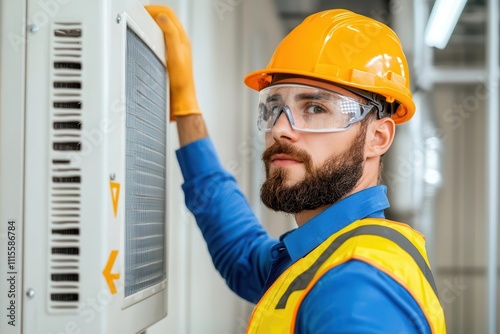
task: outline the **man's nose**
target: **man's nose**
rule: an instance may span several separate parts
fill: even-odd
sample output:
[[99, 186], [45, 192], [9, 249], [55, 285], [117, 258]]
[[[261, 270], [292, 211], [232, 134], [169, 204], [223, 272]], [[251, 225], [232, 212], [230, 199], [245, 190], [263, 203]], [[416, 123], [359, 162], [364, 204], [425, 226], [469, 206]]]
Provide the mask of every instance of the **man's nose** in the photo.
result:
[[290, 111], [285, 109], [286, 107], [282, 107], [280, 110], [271, 130], [272, 133], [275, 140], [282, 139], [288, 139], [293, 141], [296, 140], [297, 134], [295, 130], [293, 129], [292, 124], [294, 121]]

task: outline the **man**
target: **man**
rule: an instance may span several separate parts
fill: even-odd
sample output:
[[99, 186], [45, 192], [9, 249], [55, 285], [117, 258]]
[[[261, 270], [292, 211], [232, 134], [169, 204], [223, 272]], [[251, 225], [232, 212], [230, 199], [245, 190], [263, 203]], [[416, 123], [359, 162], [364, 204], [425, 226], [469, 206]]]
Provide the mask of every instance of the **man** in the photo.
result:
[[415, 110], [410, 91], [408, 67], [398, 38], [388, 27], [372, 19], [344, 10], [331, 10], [311, 15], [285, 38], [277, 48], [267, 68], [250, 74], [244, 79], [248, 87], [259, 91], [259, 127], [266, 135], [266, 149], [263, 156], [267, 178], [261, 189], [261, 197], [264, 204], [274, 210], [294, 214], [298, 228], [285, 234], [278, 240], [269, 237], [257, 220], [231, 175], [222, 169], [206, 130], [196, 98], [192, 72], [190, 41], [171, 9], [151, 5], [148, 10], [165, 33], [171, 90], [171, 112], [177, 123], [181, 147], [177, 155], [185, 181], [183, 188], [187, 205], [194, 215], [207, 243], [215, 265], [231, 289], [243, 298], [257, 304], [248, 326], [248, 333], [445, 333], [445, 321], [425, 250], [424, 238], [409, 226], [384, 219], [384, 210], [389, 206], [385, 187], [380, 184], [381, 158], [391, 145], [395, 132], [395, 125], [410, 120]]

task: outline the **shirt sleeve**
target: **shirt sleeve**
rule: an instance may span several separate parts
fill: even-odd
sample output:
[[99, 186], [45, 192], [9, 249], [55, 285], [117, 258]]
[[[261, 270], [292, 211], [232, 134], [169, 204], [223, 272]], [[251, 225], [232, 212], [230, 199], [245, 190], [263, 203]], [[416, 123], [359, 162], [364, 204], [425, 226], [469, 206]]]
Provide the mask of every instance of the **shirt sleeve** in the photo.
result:
[[215, 267], [225, 279], [229, 287], [241, 297], [255, 304], [262, 296], [265, 282], [270, 270], [271, 263], [269, 254], [270, 248], [279, 241], [271, 238], [258, 221], [232, 175], [225, 171], [219, 161], [211, 140], [207, 138], [185, 145], [176, 152], [179, 163], [185, 182], [182, 187], [184, 191], [186, 205], [193, 214], [206, 242]]
[[336, 333], [349, 334], [369, 333], [374, 334], [431, 334], [430, 327], [420, 307], [409, 293], [389, 276], [368, 264], [361, 261], [353, 260], [333, 268], [320, 279], [305, 298], [299, 310], [297, 317], [296, 334], [332, 334]]

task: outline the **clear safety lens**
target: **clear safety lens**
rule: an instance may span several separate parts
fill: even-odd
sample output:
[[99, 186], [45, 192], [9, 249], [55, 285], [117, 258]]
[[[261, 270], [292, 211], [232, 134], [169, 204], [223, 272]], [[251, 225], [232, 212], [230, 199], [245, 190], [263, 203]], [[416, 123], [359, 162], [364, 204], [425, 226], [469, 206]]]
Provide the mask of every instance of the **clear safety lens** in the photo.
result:
[[319, 88], [309, 86], [293, 84], [282, 84], [268, 87], [260, 91], [259, 98], [259, 113], [258, 124], [259, 130], [269, 132], [282, 114], [287, 118], [294, 130], [309, 132], [334, 132], [343, 131], [347, 129], [353, 124], [363, 119], [369, 111], [373, 109], [374, 105], [363, 104], [353, 98], [334, 92]]

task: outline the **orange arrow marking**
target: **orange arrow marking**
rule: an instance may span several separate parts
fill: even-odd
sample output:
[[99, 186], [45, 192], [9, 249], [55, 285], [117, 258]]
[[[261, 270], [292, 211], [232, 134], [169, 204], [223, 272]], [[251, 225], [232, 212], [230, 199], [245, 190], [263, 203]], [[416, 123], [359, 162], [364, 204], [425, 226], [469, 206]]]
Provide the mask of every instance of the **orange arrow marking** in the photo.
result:
[[116, 217], [117, 215], [119, 198], [120, 190], [120, 183], [110, 181], [110, 189], [112, 202], [114, 215]]
[[109, 257], [108, 261], [102, 273], [107, 283], [110, 290], [111, 294], [115, 294], [117, 292], [116, 287], [114, 281], [115, 280], [120, 278], [120, 274], [118, 273], [111, 273], [114, 263], [118, 254], [118, 250], [112, 250]]

